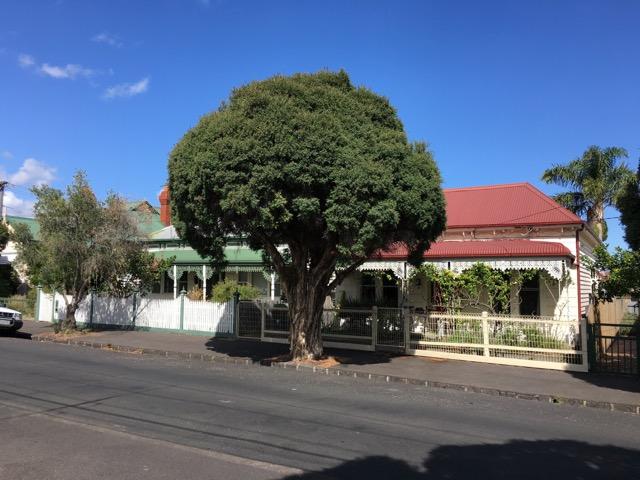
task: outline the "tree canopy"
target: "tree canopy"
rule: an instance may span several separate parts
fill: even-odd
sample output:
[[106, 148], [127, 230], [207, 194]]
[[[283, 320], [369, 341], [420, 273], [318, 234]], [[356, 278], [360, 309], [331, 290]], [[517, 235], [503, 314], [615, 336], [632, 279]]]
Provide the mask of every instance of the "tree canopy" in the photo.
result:
[[0, 252], [5, 249], [6, 246], [9, 241], [10, 237], [10, 233], [8, 227], [4, 222], [0, 221]]
[[633, 176], [632, 171], [624, 164], [617, 165], [617, 161], [628, 156], [627, 152], [624, 148], [615, 147], [601, 148], [597, 146], [590, 146], [581, 156], [565, 165], [555, 165], [545, 171], [542, 176], [543, 181], [571, 188], [572, 190], [555, 195], [554, 199], [573, 212], [586, 218], [588, 224], [603, 241], [607, 238], [607, 226], [604, 216], [604, 212], [606, 207], [615, 205], [623, 190]]
[[601, 278], [595, 284], [595, 292], [598, 299], [607, 301], [617, 297], [630, 296], [633, 298], [640, 298], [640, 251], [633, 251], [616, 248], [612, 254], [608, 252], [606, 246], [602, 245], [595, 249], [595, 261], [588, 263], [596, 272], [600, 272]]
[[636, 251], [640, 250], [640, 161], [635, 179], [628, 182], [618, 200], [617, 207], [621, 214], [620, 220], [624, 227], [625, 232], [624, 237], [626, 241], [632, 249]]
[[203, 117], [196, 127], [187, 132], [171, 153], [169, 161], [169, 183], [173, 217], [177, 231], [201, 254], [222, 260], [226, 235], [244, 236], [252, 248], [263, 249], [280, 277], [288, 299], [292, 324], [292, 349], [297, 357], [321, 352], [318, 311], [328, 291], [376, 251], [394, 242], [405, 242], [413, 260], [417, 260], [445, 227], [445, 211], [439, 171], [425, 144], [408, 142], [401, 122], [388, 100], [362, 87], [354, 87], [346, 73], [322, 71], [318, 73], [277, 76], [235, 89], [228, 100], [216, 111]]
[[40, 227], [40, 238], [36, 241], [25, 224], [16, 224], [15, 235], [18, 248], [18, 262], [24, 264], [31, 284], [39, 284], [48, 289], [63, 293], [66, 306], [65, 328], [75, 328], [75, 311], [92, 288], [113, 294], [128, 295], [139, 289], [143, 290], [158, 278], [165, 264], [156, 261], [140, 242], [141, 236], [127, 209], [123, 200], [115, 195], [111, 195], [103, 202], [98, 200], [90, 187], [84, 174], [80, 172], [75, 175], [73, 183], [67, 187], [66, 193], [48, 186], [33, 187], [32, 191], [36, 197], [34, 212]]

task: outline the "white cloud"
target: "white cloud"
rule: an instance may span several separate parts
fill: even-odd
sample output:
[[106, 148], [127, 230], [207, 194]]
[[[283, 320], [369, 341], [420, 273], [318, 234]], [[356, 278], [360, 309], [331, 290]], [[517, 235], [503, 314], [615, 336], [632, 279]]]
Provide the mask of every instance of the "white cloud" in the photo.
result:
[[119, 48], [123, 46], [123, 43], [120, 38], [116, 35], [111, 34], [107, 32], [103, 32], [93, 36], [91, 39], [93, 42], [105, 44], [110, 46]]
[[18, 63], [21, 67], [25, 68], [29, 68], [33, 66], [35, 64], [35, 60], [33, 56], [26, 54], [19, 54], [18, 57]]
[[23, 199], [18, 197], [10, 190], [6, 190], [4, 194], [4, 206], [6, 207], [8, 215], [27, 216], [32, 216], [33, 214], [34, 201], [30, 200]]
[[124, 83], [115, 85], [107, 88], [103, 95], [103, 99], [112, 99], [122, 97], [126, 98], [135, 96], [143, 93], [148, 90], [149, 82], [149, 78], [147, 77], [135, 83]]
[[93, 69], [86, 68], [76, 64], [68, 64], [64, 66], [56, 66], [45, 63], [39, 68], [40, 72], [48, 76], [59, 79], [74, 79], [77, 77], [83, 77], [87, 78], [92, 76], [96, 73]]
[[51, 183], [55, 178], [56, 169], [45, 164], [33, 158], [26, 158], [18, 171], [8, 176], [8, 181], [15, 185], [21, 186], [26, 185], [30, 186], [35, 185], [42, 185]]
[[7, 150], [3, 150], [0, 154], [1, 157], [6, 160], [11, 160], [13, 157], [13, 153]]

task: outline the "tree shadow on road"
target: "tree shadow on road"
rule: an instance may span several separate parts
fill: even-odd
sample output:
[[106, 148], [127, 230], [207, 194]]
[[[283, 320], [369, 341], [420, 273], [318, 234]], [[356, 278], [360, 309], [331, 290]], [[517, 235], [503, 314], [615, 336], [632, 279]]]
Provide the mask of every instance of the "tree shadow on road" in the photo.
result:
[[533, 441], [515, 440], [505, 444], [488, 444], [461, 446], [443, 446], [435, 448], [424, 461], [421, 468], [417, 468], [404, 461], [382, 456], [374, 456], [348, 461], [338, 466], [317, 472], [287, 477], [286, 480], [354, 479], [363, 478], [371, 480], [393, 479], [412, 480], [479, 479], [540, 479], [545, 480], [560, 479], [564, 480], [577, 479], [585, 480], [640, 479], [640, 451], [612, 446], [601, 446], [575, 441], [555, 440]]

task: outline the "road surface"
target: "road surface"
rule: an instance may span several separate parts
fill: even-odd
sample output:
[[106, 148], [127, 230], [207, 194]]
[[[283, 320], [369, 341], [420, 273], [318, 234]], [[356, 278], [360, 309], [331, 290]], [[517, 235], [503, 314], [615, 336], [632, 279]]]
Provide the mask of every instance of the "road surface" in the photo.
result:
[[627, 414], [421, 387], [250, 366], [224, 365], [127, 354], [0, 336], [0, 480], [55, 479], [310, 479], [353, 478], [380, 479], [509, 478], [582, 479], [640, 478], [640, 417]]

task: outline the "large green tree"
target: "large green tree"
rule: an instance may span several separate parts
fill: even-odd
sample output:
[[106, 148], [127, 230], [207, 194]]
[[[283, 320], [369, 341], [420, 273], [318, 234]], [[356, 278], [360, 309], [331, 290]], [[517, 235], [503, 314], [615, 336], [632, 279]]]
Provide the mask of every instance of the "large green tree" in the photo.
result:
[[289, 305], [291, 354], [295, 358], [317, 358], [322, 354], [321, 315], [326, 295], [377, 250], [395, 242], [406, 243], [412, 259], [417, 260], [445, 227], [445, 210], [439, 171], [425, 144], [410, 144], [395, 110], [386, 99], [365, 88], [353, 86], [347, 74], [323, 71], [318, 73], [278, 76], [237, 88], [218, 110], [202, 118], [196, 127], [187, 132], [171, 153], [169, 161], [169, 183], [173, 217], [177, 230], [199, 253], [221, 261], [227, 235], [243, 235], [253, 249], [263, 249], [281, 280]]
[[40, 227], [39, 239], [34, 239], [25, 224], [15, 225], [15, 236], [18, 248], [18, 261], [24, 265], [32, 284], [39, 284], [47, 289], [63, 293], [66, 310], [66, 315], [61, 327], [66, 330], [76, 328], [75, 314], [79, 306], [91, 289], [125, 296], [136, 290], [143, 290], [159, 278], [164, 264], [155, 260], [141, 242], [141, 235], [123, 200], [115, 195], [110, 195], [104, 202], [97, 199], [89, 185], [84, 174], [80, 172], [75, 175], [73, 183], [67, 187], [66, 193], [48, 186], [33, 187], [32, 191], [36, 197], [34, 212]]
[[545, 171], [542, 176], [543, 181], [571, 188], [572, 190], [555, 195], [554, 199], [573, 212], [584, 217], [590, 227], [594, 230], [601, 240], [605, 240], [607, 236], [607, 226], [605, 218], [605, 208], [616, 204], [618, 198], [633, 175], [632, 171], [624, 164], [618, 164], [618, 160], [629, 156], [624, 148], [615, 147], [601, 148], [597, 146], [590, 146], [581, 156], [565, 165], [555, 165]]
[[621, 213], [620, 220], [624, 227], [625, 231], [625, 239], [631, 248], [636, 251], [640, 251], [640, 161], [639, 163], [636, 177], [629, 182], [624, 189], [617, 202], [617, 207]]

